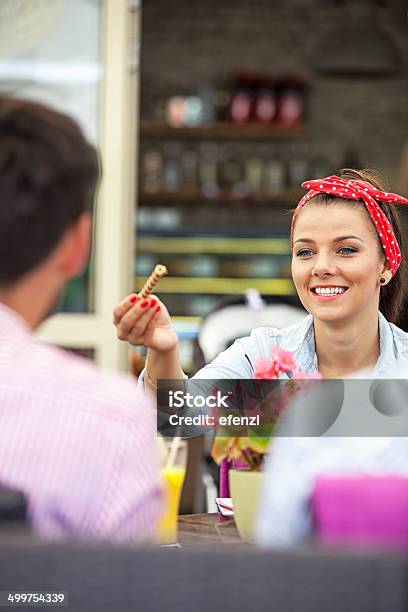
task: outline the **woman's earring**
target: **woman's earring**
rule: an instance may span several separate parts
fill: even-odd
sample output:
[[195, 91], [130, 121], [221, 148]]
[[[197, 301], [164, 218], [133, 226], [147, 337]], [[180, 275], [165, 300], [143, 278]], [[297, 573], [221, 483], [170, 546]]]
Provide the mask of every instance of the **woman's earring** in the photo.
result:
[[384, 277], [380, 277], [380, 284], [383, 285], [386, 283], [386, 279]]

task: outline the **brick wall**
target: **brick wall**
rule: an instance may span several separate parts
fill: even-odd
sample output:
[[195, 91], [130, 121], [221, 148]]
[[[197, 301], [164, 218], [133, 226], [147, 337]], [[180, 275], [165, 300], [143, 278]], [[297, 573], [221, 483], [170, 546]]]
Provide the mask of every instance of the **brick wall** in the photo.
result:
[[400, 53], [402, 69], [398, 77], [371, 79], [366, 78], [344, 79], [337, 78], [325, 79], [315, 73], [313, 67], [321, 41], [342, 15], [342, 6], [339, 0], [144, 0], [142, 24], [142, 118], [152, 117], [156, 105], [175, 93], [191, 94], [204, 82], [222, 83], [237, 69], [250, 69], [274, 74], [297, 73], [305, 77], [309, 84], [308, 111], [307, 121], [309, 130], [310, 154], [326, 157], [335, 168], [343, 162], [345, 147], [354, 145], [363, 164], [381, 169], [396, 190], [401, 151], [408, 138], [408, 43], [407, 6], [406, 0], [381, 0], [377, 9], [383, 28], [394, 37]]

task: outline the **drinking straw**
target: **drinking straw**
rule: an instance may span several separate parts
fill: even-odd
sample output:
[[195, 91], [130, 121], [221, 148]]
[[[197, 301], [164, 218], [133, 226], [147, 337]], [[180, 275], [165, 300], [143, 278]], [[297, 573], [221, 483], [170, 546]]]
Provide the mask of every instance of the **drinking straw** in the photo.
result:
[[180, 444], [181, 438], [180, 436], [177, 436], [173, 438], [170, 450], [165, 467], [165, 469], [169, 469], [173, 467], [176, 457], [177, 452]]

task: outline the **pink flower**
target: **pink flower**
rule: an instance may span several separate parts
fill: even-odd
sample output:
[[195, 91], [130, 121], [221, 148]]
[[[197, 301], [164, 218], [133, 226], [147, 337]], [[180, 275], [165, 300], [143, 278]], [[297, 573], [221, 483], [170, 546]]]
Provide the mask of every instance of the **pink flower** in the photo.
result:
[[318, 372], [310, 375], [303, 371], [298, 370], [291, 351], [287, 351], [279, 347], [274, 347], [271, 351], [271, 358], [269, 359], [262, 357], [257, 360], [255, 366], [254, 379], [274, 379], [287, 372], [293, 372], [292, 379], [314, 380], [318, 380], [322, 379], [322, 375]]
[[296, 369], [296, 364], [293, 357], [293, 353], [285, 350], [279, 347], [274, 347], [271, 352], [271, 359], [277, 363], [281, 372], [290, 371]]
[[254, 379], [267, 379], [276, 378], [277, 375], [275, 365], [272, 361], [268, 359], [263, 357], [264, 358], [259, 358], [256, 362], [255, 366]]
[[274, 347], [271, 352], [271, 359], [263, 358], [259, 358], [255, 365], [254, 379], [271, 379], [278, 378], [280, 374], [282, 374], [288, 371], [296, 370], [296, 364], [293, 358], [292, 352], [283, 349], [279, 347]]

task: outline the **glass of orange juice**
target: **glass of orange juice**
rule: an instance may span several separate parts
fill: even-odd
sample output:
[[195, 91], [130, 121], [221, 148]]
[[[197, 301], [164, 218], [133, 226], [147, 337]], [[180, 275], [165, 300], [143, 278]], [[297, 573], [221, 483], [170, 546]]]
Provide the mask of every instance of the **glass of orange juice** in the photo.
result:
[[162, 452], [161, 465], [161, 471], [165, 501], [164, 512], [159, 520], [158, 527], [158, 535], [160, 543], [165, 544], [175, 544], [177, 541], [177, 527], [179, 504], [186, 470], [187, 456], [187, 444], [185, 440], [181, 440], [177, 438], [171, 439], [162, 439], [162, 447], [166, 452]]

